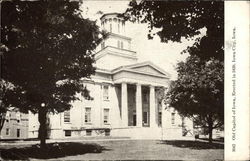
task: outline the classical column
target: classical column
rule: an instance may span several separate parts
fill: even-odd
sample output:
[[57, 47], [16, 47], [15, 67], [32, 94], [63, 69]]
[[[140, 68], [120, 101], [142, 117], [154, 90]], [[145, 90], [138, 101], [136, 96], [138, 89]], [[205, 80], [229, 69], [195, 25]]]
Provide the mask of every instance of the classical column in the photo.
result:
[[142, 127], [142, 99], [141, 90], [141, 86], [142, 85], [138, 84], [136, 86], [136, 126], [141, 127]]
[[121, 97], [122, 103], [122, 108], [121, 106], [122, 112], [122, 122], [123, 126], [127, 127], [128, 125], [128, 106], [127, 91], [127, 84], [123, 82], [122, 85], [122, 91], [121, 95], [122, 99]]
[[150, 86], [150, 127], [156, 127], [156, 118], [155, 120], [156, 114], [155, 99], [155, 88], [154, 86]]
[[[164, 103], [164, 100], [161, 101], [162, 111], [162, 127], [165, 128], [169, 128], [169, 123], [168, 125], [169, 121], [168, 120], [169, 116], [167, 116], [168, 114], [167, 109], [169, 109], [169, 104], [168, 103]], [[167, 92], [167, 88], [166, 87], [162, 87], [164, 88], [164, 96]]]

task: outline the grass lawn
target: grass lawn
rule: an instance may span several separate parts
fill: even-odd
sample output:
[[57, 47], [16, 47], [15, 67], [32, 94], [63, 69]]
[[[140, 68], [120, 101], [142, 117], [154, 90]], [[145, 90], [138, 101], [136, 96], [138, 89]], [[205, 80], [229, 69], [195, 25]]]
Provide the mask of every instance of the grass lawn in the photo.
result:
[[217, 160], [215, 159], [223, 160], [224, 154], [224, 149], [223, 144], [208, 144], [207, 142], [193, 141], [171, 141], [149, 140], [110, 140], [108, 141], [94, 141], [74, 142], [70, 142], [52, 143], [48, 144], [48, 148], [45, 150], [40, 149], [37, 145], [25, 145], [12, 147], [8, 146], [0, 146], [0, 150], [2, 159], [39, 159], [74, 160], [129, 160], [181, 160]]

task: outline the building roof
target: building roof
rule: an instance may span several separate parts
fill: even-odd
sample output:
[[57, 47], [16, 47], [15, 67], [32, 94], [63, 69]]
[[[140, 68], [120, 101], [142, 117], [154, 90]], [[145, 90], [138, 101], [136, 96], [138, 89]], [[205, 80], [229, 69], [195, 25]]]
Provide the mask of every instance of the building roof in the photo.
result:
[[100, 19], [102, 19], [106, 16], [113, 15], [117, 15], [118, 17], [123, 15], [120, 13], [114, 12], [112, 13], [107, 13], [102, 15]]

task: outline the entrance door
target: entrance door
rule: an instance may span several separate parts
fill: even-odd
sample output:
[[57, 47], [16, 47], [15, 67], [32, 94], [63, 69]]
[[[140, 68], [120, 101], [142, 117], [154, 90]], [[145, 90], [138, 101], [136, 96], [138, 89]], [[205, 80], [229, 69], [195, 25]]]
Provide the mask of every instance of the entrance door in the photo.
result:
[[133, 114], [133, 126], [136, 126], [136, 114]]
[[148, 127], [149, 125], [148, 116], [148, 112], [143, 112], [143, 126], [144, 126]]

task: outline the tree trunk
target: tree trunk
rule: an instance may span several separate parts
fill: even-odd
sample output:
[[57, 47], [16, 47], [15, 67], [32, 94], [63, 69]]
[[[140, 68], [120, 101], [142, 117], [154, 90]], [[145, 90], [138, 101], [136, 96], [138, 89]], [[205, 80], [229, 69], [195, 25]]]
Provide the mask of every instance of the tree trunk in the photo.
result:
[[1, 131], [3, 127], [5, 120], [6, 113], [1, 113], [0, 116], [0, 134], [1, 132]]
[[209, 115], [208, 121], [208, 125], [209, 139], [209, 143], [212, 143], [213, 139], [212, 140], [213, 131], [212, 133], [213, 129], [213, 123], [211, 115]]
[[40, 109], [38, 113], [38, 118], [40, 125], [39, 130], [39, 134], [40, 144], [41, 148], [45, 148], [46, 146], [47, 129], [46, 120], [47, 120], [46, 116], [47, 112], [45, 109]]

